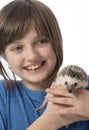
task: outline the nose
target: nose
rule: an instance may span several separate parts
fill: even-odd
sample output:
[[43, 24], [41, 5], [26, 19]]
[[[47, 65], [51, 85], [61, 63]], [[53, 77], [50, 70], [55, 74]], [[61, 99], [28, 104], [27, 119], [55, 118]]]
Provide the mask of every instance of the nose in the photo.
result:
[[71, 93], [75, 90], [75, 86], [74, 85], [71, 85], [67, 86], [67, 89], [69, 93]]
[[73, 85], [68, 85], [67, 87], [67, 91], [70, 93], [72, 93], [74, 89]]
[[39, 55], [38, 51], [36, 51], [38, 50], [33, 47], [27, 47], [25, 51], [25, 59], [28, 60], [32, 60], [37, 59], [37, 58]]
[[68, 92], [71, 93], [74, 91], [72, 89], [68, 89]]

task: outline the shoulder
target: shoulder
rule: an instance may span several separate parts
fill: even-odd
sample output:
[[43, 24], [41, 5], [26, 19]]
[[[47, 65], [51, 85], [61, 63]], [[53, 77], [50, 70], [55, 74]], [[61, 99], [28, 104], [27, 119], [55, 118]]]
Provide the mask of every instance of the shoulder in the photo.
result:
[[9, 84], [8, 82], [8, 86], [5, 81], [6, 80], [0, 80], [0, 102], [2, 100], [6, 100], [8, 93], [9, 93], [16, 88], [16, 84], [15, 86], [14, 82], [11, 82], [14, 84]]
[[88, 76], [88, 83], [89, 81], [89, 74]]
[[0, 105], [4, 107], [6, 106], [7, 98], [7, 91], [6, 84], [5, 80], [0, 80]]
[[6, 92], [6, 85], [4, 80], [0, 80], [0, 96], [1, 98], [1, 95], [6, 96], [4, 95]]
[[[3, 118], [3, 120], [6, 116], [5, 117], [6, 104], [6, 94], [7, 96], [6, 92], [5, 81], [4, 80], [0, 80], [0, 116], [4, 117]], [[0, 123], [1, 123], [1, 122], [0, 121]]]
[[86, 89], [89, 90], [89, 74], [88, 76], [88, 87], [87, 85]]

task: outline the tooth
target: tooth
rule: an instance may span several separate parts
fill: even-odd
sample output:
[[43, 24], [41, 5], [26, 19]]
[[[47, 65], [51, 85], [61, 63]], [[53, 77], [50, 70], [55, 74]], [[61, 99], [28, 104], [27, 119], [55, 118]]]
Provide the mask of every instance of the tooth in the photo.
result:
[[42, 64], [41, 63], [38, 65], [32, 66], [29, 68], [27, 69], [32, 70], [36, 70], [34, 69], [40, 68], [38, 67]]
[[31, 69], [34, 70], [35, 68], [35, 66], [32, 66]]
[[38, 68], [40, 65], [37, 66], [36, 64], [35, 68]]

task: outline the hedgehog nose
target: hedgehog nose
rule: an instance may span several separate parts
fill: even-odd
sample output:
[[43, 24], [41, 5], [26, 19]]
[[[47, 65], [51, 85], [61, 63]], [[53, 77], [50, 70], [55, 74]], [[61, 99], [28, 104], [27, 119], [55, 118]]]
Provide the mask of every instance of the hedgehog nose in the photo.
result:
[[67, 89], [69, 93], [72, 93], [74, 91], [75, 87], [74, 85], [69, 85], [71, 86], [67, 86]]
[[74, 91], [71, 89], [69, 89], [68, 92], [71, 93]]

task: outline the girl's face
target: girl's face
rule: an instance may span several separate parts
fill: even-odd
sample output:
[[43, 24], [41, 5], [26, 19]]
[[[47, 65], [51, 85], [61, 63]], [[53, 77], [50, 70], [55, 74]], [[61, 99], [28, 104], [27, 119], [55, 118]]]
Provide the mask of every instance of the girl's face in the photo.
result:
[[[40, 82], [42, 85], [42, 81], [46, 79], [49, 74], [51, 73], [54, 68], [56, 64], [56, 56], [51, 44], [48, 38], [44, 36], [41, 36], [39, 37], [34, 29], [31, 29], [30, 31], [26, 33], [24, 37], [19, 40], [17, 40], [13, 42], [6, 47], [5, 54], [5, 58], [13, 71], [16, 74], [20, 77], [21, 77], [25, 85], [30, 88], [35, 89], [39, 89], [38, 86]], [[34, 87], [35, 85], [35, 88]]]

